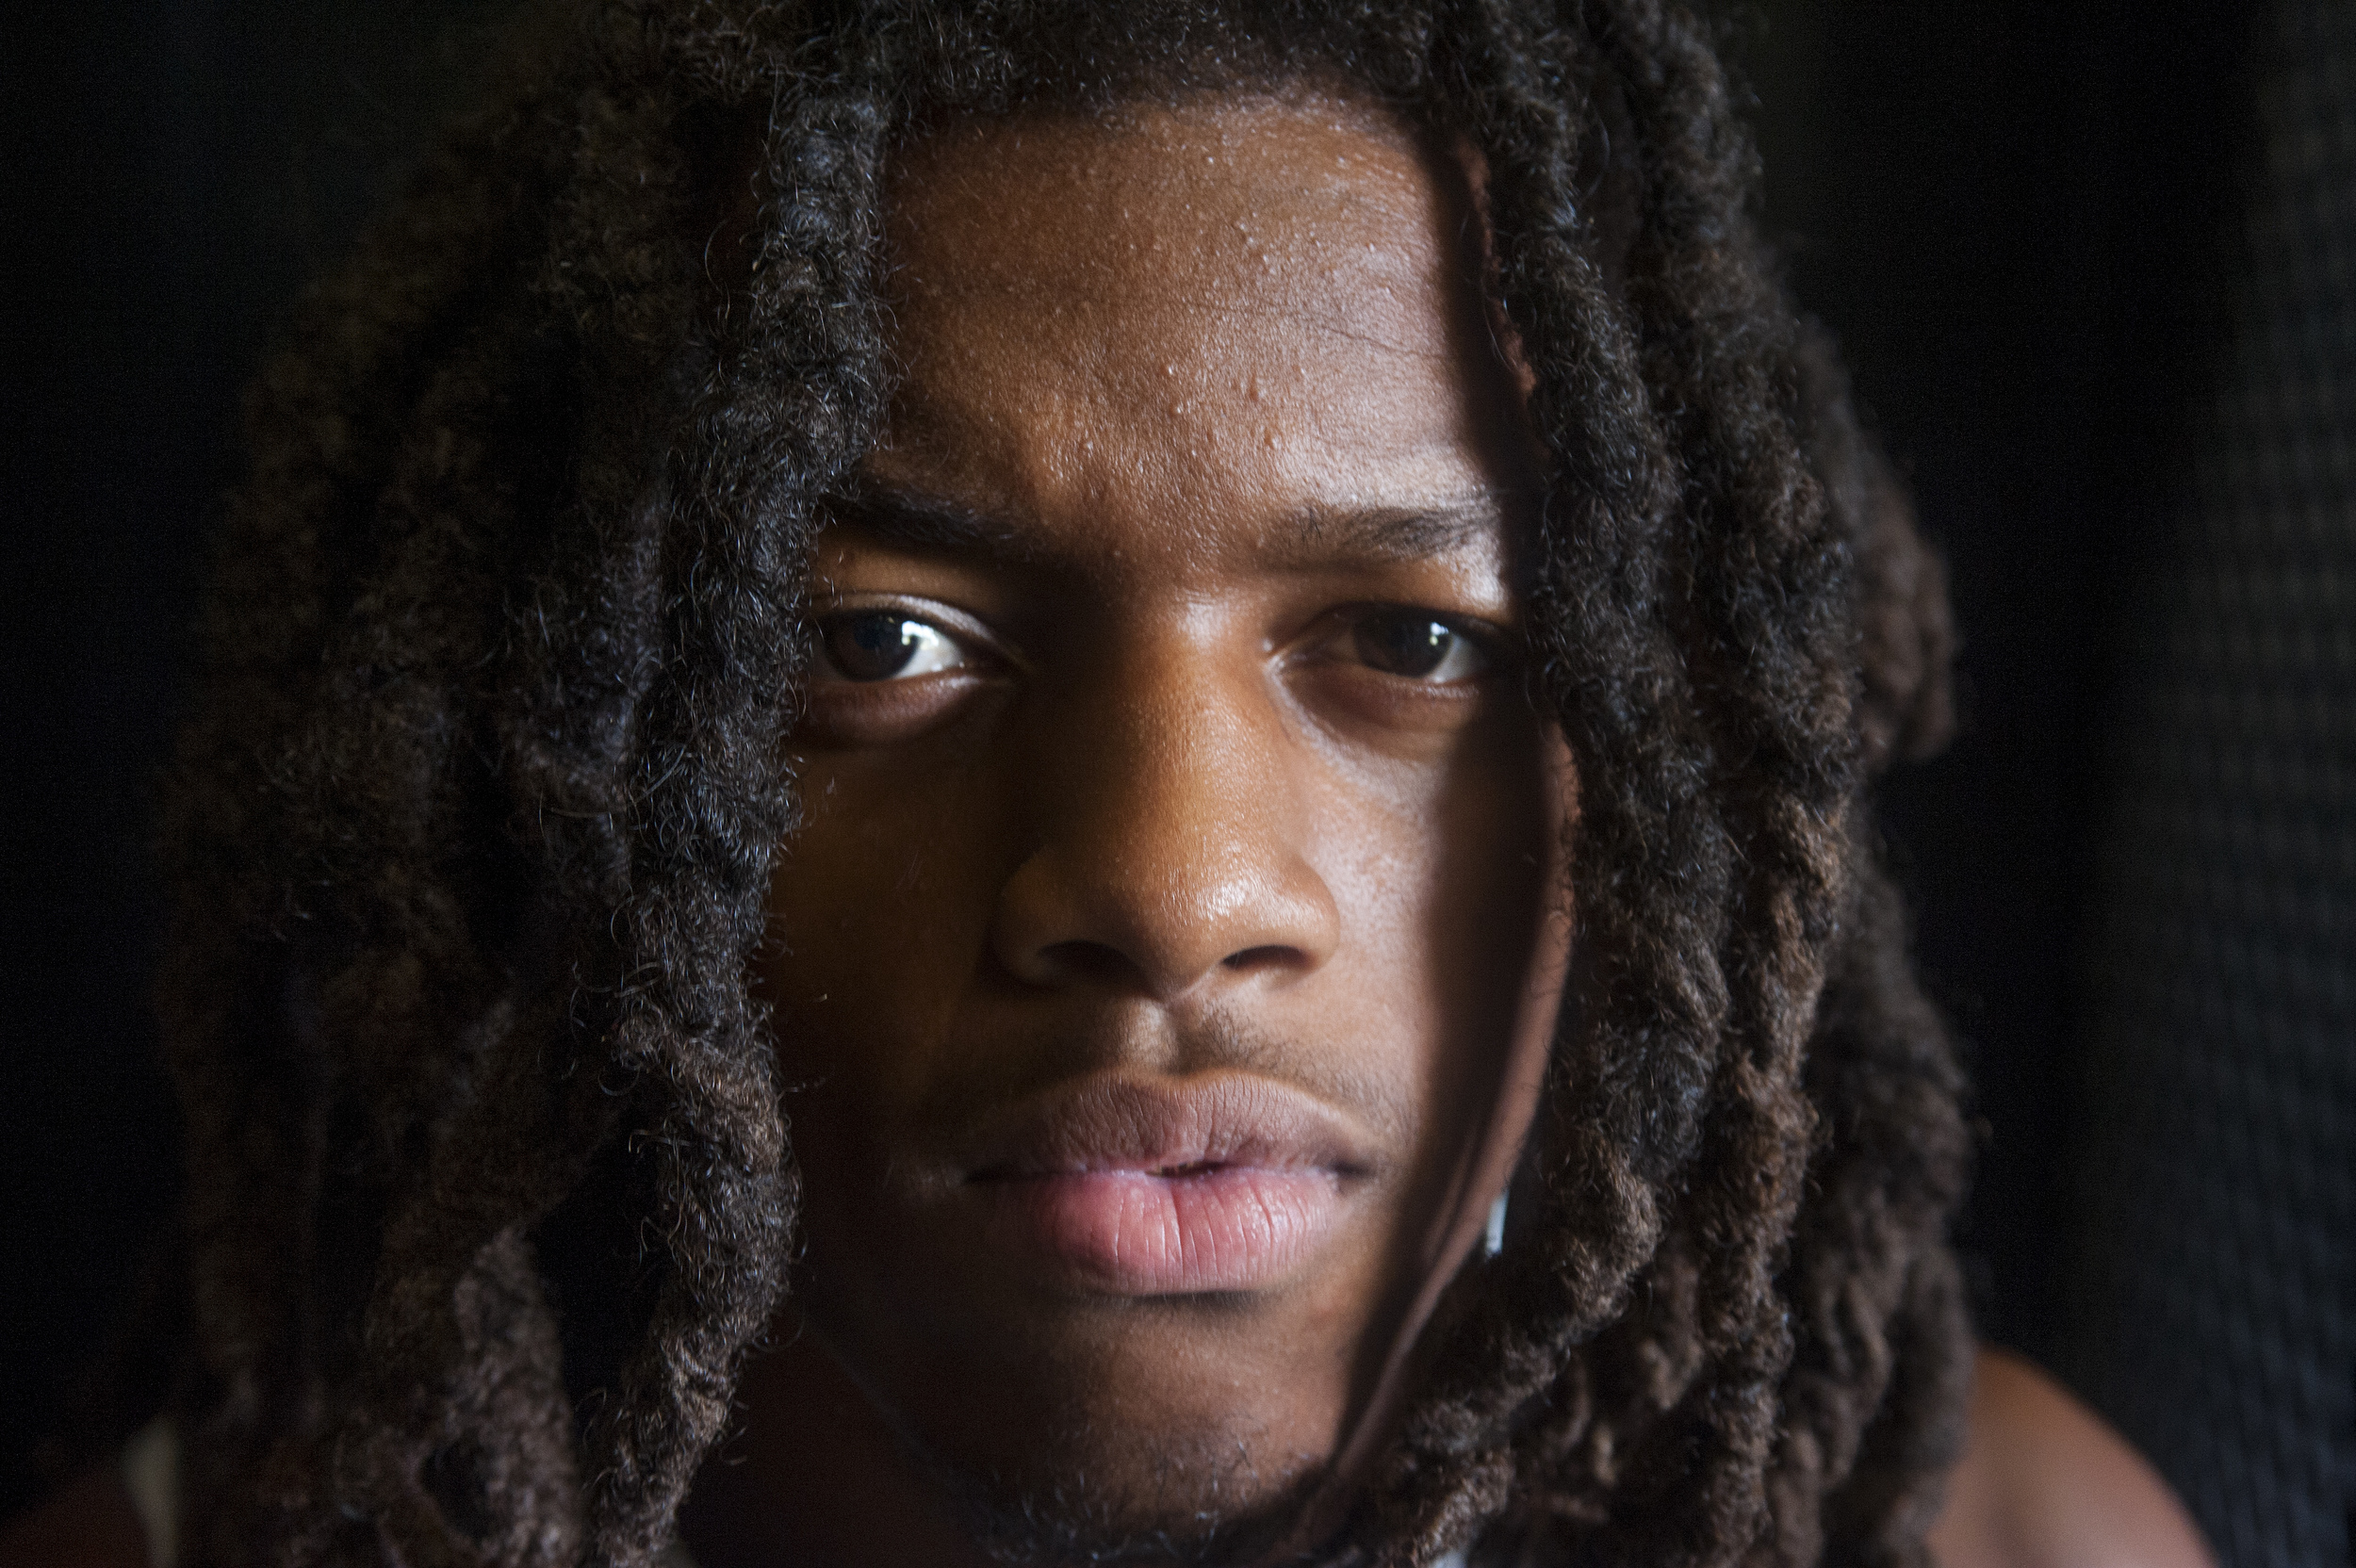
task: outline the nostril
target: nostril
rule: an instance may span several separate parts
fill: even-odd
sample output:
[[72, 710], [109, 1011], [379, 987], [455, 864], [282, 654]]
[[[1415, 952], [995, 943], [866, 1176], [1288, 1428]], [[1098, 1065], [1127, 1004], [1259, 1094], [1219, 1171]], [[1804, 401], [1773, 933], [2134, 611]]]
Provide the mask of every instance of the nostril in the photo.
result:
[[1106, 944], [1084, 940], [1070, 940], [1051, 944], [1039, 950], [1038, 956], [1043, 969], [1058, 978], [1125, 988], [1139, 985], [1143, 978], [1136, 964], [1117, 949]]
[[[1036, 982], [1058, 985], [1077, 984], [1125, 992], [1134, 990], [1156, 995], [1154, 975], [1117, 946], [1080, 939], [1049, 944], [1036, 951], [1034, 965], [1025, 970]], [[1303, 965], [1304, 955], [1290, 944], [1262, 944], [1239, 950], [1218, 961], [1219, 972], [1246, 974], [1263, 971], [1288, 970]]]

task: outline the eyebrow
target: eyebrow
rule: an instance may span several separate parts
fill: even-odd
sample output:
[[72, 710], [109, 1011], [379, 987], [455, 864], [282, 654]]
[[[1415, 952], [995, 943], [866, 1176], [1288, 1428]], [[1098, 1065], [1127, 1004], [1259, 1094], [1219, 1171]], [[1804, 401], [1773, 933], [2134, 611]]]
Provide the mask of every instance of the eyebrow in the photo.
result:
[[[1304, 566], [1343, 557], [1402, 564], [1433, 559], [1503, 532], [1508, 521], [1508, 499], [1488, 492], [1476, 492], [1414, 506], [1367, 506], [1315, 502], [1294, 511], [1271, 531], [1266, 546], [1280, 564]], [[1012, 562], [1035, 561], [1041, 552], [1028, 540], [1019, 514], [901, 484], [863, 479], [829, 498], [826, 509], [837, 520], [888, 548]]]
[[1024, 558], [1036, 553], [1023, 545], [1021, 526], [1012, 516], [984, 506], [908, 487], [862, 479], [827, 498], [826, 511], [840, 523], [853, 528], [883, 547], [917, 552]]
[[1502, 498], [1480, 492], [1413, 507], [1356, 507], [1317, 502], [1292, 514], [1280, 533], [1277, 553], [1284, 558], [1326, 559], [1346, 555], [1401, 564], [1431, 559], [1503, 532], [1508, 515]]

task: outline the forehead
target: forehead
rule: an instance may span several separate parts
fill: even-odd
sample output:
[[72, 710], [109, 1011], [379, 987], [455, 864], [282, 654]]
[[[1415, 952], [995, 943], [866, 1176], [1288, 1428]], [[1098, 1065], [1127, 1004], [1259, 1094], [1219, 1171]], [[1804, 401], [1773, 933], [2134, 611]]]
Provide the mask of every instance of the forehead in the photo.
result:
[[902, 379], [884, 448], [869, 464], [870, 475], [1036, 518], [1084, 511], [1102, 520], [1148, 506], [1248, 525], [1257, 511], [1436, 505], [1495, 489], [1486, 461], [1500, 423], [1499, 374], [1471, 278], [1461, 174], [1393, 117], [1371, 106], [1301, 95], [1131, 107], [1110, 116], [1046, 114], [941, 128], [913, 142], [895, 162], [889, 206], [887, 298]]
[[1448, 204], [1438, 167], [1408, 127], [1373, 105], [1307, 94], [1128, 106], [1109, 114], [1038, 113], [1001, 122], [958, 122], [913, 141], [894, 162], [890, 237], [898, 285], [912, 295], [948, 288], [1076, 305], [1122, 301], [1143, 269], [1208, 304], [1233, 290], [1238, 269], [1258, 270], [1260, 290], [1303, 304], [1321, 302], [1337, 284], [1383, 291], [1414, 287], [1445, 263], [1440, 236]]

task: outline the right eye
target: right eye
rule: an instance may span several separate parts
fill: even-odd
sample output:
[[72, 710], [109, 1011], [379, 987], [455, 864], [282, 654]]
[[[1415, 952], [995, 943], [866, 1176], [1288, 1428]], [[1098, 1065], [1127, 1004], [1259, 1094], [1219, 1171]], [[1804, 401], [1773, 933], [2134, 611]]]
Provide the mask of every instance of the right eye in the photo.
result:
[[819, 665], [823, 677], [857, 683], [887, 682], [966, 667], [971, 662], [963, 646], [941, 628], [901, 612], [887, 609], [843, 613], [826, 617], [819, 625]]

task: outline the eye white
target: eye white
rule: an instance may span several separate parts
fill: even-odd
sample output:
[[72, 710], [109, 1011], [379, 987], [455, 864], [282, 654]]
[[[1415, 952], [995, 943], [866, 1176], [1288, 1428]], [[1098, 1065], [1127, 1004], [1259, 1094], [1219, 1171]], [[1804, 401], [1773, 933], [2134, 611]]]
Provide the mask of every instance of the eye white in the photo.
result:
[[905, 678], [959, 667], [968, 662], [963, 648], [957, 641], [928, 623], [911, 620], [904, 623], [904, 635], [916, 645], [907, 663], [891, 678]]
[[1444, 683], [1467, 679], [1483, 672], [1490, 665], [1487, 656], [1471, 639], [1461, 633], [1452, 633], [1449, 646], [1438, 664], [1417, 678], [1430, 683]]
[[819, 651], [823, 671], [835, 678], [855, 684], [878, 684], [959, 668], [971, 662], [964, 646], [951, 634], [928, 621], [887, 609], [856, 612], [828, 617], [820, 626]]
[[1483, 643], [1426, 612], [1381, 610], [1359, 617], [1350, 626], [1348, 642], [1355, 659], [1371, 668], [1392, 677], [1425, 684], [1448, 684], [1466, 680], [1484, 673], [1494, 662]]

